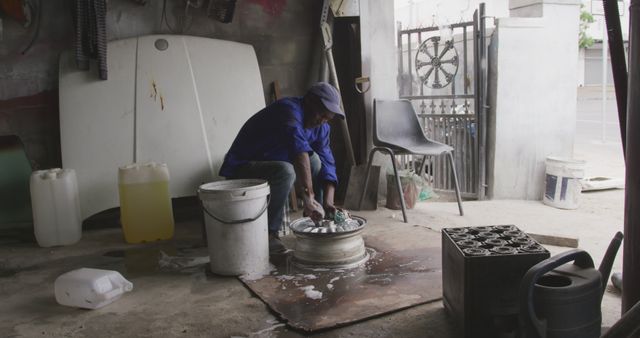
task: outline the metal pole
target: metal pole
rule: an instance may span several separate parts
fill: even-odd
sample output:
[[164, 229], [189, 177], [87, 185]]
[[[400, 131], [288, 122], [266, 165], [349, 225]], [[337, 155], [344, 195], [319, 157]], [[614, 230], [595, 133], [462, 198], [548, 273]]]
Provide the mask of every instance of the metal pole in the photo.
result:
[[623, 278], [622, 307], [623, 313], [627, 311], [637, 303], [640, 299], [640, 249], [638, 245], [640, 241], [640, 174], [640, 135], [638, 131], [640, 127], [640, 0], [631, 0], [630, 10], [629, 57], [629, 73], [627, 103], [626, 174], [625, 201], [625, 214], [623, 262]]
[[478, 19], [479, 37], [478, 45], [480, 49], [478, 62], [479, 68], [479, 90], [477, 94], [480, 97], [478, 101], [480, 106], [476, 108], [479, 114], [479, 120], [476, 124], [477, 128], [476, 137], [478, 138], [479, 150], [478, 156], [479, 162], [478, 199], [481, 200], [485, 199], [486, 191], [486, 143], [487, 115], [488, 111], [487, 100], [488, 69], [486, 52], [487, 53], [485, 36], [486, 32], [485, 13], [485, 3], [480, 3]]
[[[402, 49], [403, 43], [401, 30], [402, 32], [402, 24], [399, 20], [397, 23], [397, 34], [398, 68], [398, 76], [402, 76], [404, 71], [403, 67], [402, 58], [403, 53]], [[400, 84], [400, 91], [399, 95], [401, 96], [406, 94], [407, 93], [404, 87], [405, 85], [404, 81], [403, 80]]]
[[481, 49], [479, 45], [481, 35], [479, 29], [479, 10], [475, 10], [473, 16], [473, 46], [474, 50], [473, 54], [474, 74], [473, 72], [474, 82], [474, 106], [476, 121], [476, 140], [473, 150], [476, 152], [478, 160], [478, 167], [476, 172], [477, 176], [476, 186], [478, 199], [481, 199], [481, 195], [484, 188], [484, 183], [482, 179], [482, 170], [480, 162], [483, 160], [483, 149], [481, 149], [481, 140], [480, 136], [482, 132], [483, 125], [481, 119], [483, 111], [480, 93], [482, 89], [481, 73], [480, 68], [480, 51]]
[[602, 131], [601, 135], [603, 144], [606, 140], [606, 112], [607, 94], [606, 90], [607, 84], [607, 79], [608, 49], [607, 37], [606, 26], [604, 22], [602, 22], [602, 78], [602, 101], [601, 113]]
[[612, 72], [614, 83], [617, 106], [622, 147], [624, 152], [626, 148], [626, 124], [627, 102], [627, 86], [628, 78], [623, 39], [618, 6], [618, 0], [603, 0], [604, 17], [606, 22], [607, 36], [609, 43], [609, 53], [611, 61]]

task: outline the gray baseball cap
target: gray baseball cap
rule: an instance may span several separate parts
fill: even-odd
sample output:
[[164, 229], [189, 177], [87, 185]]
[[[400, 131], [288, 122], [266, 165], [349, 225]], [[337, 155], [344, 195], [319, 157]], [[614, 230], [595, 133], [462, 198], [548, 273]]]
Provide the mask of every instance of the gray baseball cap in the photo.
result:
[[316, 95], [322, 102], [326, 109], [334, 113], [341, 118], [345, 119], [345, 114], [340, 107], [340, 94], [335, 87], [330, 84], [326, 82], [318, 82], [310, 87], [308, 93]]

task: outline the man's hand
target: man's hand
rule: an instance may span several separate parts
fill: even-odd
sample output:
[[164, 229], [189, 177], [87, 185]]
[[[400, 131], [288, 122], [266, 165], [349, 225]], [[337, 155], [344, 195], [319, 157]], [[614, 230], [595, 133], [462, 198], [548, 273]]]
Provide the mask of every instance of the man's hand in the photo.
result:
[[303, 216], [309, 217], [317, 224], [324, 219], [325, 213], [322, 207], [315, 199], [311, 198], [312, 199], [304, 200], [304, 207]]
[[303, 216], [310, 217], [316, 224], [322, 221], [325, 214], [323, 208], [314, 198], [311, 173], [309, 155], [303, 152], [296, 156], [293, 164], [296, 173], [297, 181], [296, 187], [298, 190], [298, 196], [302, 196], [304, 203], [304, 207]]
[[333, 220], [335, 218], [336, 212], [339, 210], [332, 204], [325, 203], [324, 208], [325, 214], [327, 219]]
[[333, 182], [326, 182], [324, 186], [324, 197], [323, 201], [324, 207], [325, 213], [326, 211], [327, 218], [333, 220], [337, 211], [336, 207], [334, 205], [334, 198], [335, 186]]

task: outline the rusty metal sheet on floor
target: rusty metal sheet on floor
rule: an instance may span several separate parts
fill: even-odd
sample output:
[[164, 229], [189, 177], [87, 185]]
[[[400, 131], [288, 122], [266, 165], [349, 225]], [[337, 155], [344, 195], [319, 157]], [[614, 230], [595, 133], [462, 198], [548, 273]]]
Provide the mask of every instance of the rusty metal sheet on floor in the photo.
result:
[[365, 264], [359, 267], [348, 269], [303, 268], [294, 264], [292, 251], [279, 255], [272, 255], [271, 262], [276, 268], [269, 275], [257, 280], [240, 279], [248, 287], [274, 311], [278, 313], [291, 327], [309, 332], [345, 325], [395, 311], [441, 299], [442, 295], [441, 254], [439, 240], [425, 241], [424, 247], [406, 249], [376, 236], [364, 236], [369, 259]]

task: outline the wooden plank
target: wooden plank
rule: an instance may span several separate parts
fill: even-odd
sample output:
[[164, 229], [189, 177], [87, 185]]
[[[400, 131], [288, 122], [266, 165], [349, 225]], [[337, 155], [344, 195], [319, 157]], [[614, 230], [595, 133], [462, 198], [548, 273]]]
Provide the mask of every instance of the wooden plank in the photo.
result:
[[578, 247], [579, 240], [578, 238], [564, 237], [553, 235], [536, 234], [532, 233], [526, 233], [534, 239], [539, 243], [545, 245], [549, 245], [565, 247], [576, 248]]

